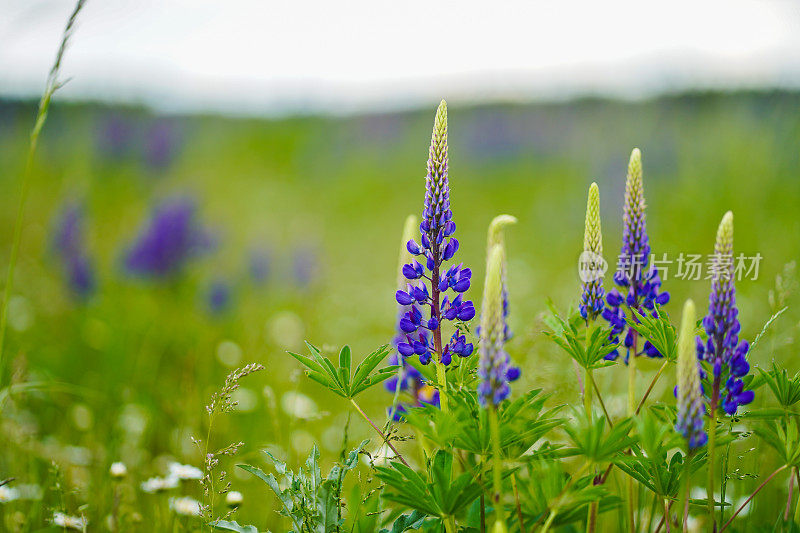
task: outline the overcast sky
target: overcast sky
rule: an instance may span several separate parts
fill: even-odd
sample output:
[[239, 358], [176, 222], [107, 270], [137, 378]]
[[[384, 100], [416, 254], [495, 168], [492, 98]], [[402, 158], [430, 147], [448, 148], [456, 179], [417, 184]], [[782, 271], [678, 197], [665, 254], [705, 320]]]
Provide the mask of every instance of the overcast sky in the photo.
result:
[[[279, 114], [298, 111], [329, 111], [337, 113], [427, 105], [440, 99], [480, 101], [561, 98], [586, 93], [635, 97], [690, 88], [800, 87], [800, 3], [796, 0], [672, 0], [668, 2], [573, 0], [544, 1], [518, 0], [351, 0], [88, 0], [64, 64], [64, 76], [72, 79], [59, 98], [145, 103], [167, 111], [211, 110], [232, 113]], [[0, 95], [37, 95], [41, 90], [73, 0], [0, 0]]]

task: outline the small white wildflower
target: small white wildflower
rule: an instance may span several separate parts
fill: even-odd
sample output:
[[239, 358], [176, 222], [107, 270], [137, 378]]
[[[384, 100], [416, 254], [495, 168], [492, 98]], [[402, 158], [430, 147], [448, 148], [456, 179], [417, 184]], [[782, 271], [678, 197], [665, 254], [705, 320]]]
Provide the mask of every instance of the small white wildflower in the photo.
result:
[[288, 415], [295, 418], [304, 419], [312, 418], [318, 414], [318, 408], [316, 403], [309, 397], [301, 393], [292, 391], [288, 391], [281, 396], [281, 406], [284, 412]]
[[168, 464], [169, 476], [177, 478], [179, 480], [201, 480], [204, 476], [202, 471], [194, 466], [181, 464], [176, 462], [172, 462]]
[[241, 492], [235, 491], [231, 491], [226, 494], [226, 498], [225, 500], [227, 505], [231, 507], [238, 507], [243, 501], [243, 496]]
[[179, 481], [177, 477], [169, 476], [164, 478], [160, 477], [153, 477], [141, 483], [140, 487], [143, 492], [148, 493], [153, 493], [160, 492], [165, 490], [177, 488]]
[[59, 512], [55, 512], [52, 520], [53, 524], [59, 527], [81, 531], [85, 531], [88, 521], [85, 517], [76, 517]]
[[201, 506], [200, 502], [190, 497], [180, 497], [178, 498], [170, 498], [169, 503], [170, 508], [177, 514], [184, 516], [201, 516]]
[[127, 474], [127, 468], [125, 464], [121, 462], [115, 462], [111, 464], [109, 471], [110, 475], [114, 478], [118, 478], [117, 479], [125, 477]]
[[8, 503], [15, 500], [19, 499], [19, 492], [14, 488], [4, 485], [0, 487], [0, 503]]

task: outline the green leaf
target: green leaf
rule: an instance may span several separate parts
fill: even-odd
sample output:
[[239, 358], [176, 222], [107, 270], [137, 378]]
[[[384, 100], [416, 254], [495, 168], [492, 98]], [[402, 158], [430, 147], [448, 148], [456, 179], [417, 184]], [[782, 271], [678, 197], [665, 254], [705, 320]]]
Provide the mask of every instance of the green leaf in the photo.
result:
[[223, 530], [228, 531], [232, 531], [238, 533], [259, 533], [258, 529], [254, 526], [250, 525], [244, 525], [246, 526], [239, 525], [236, 521], [218, 520], [209, 524], [215, 529]]
[[345, 345], [341, 350], [339, 354], [339, 368], [338, 370], [340, 379], [344, 386], [345, 390], [349, 390], [351, 370], [351, 351], [349, 346]]
[[408, 530], [413, 530], [420, 529], [422, 523], [426, 517], [425, 513], [415, 510], [406, 516], [405, 514], [401, 515], [393, 522], [391, 530], [385, 528], [380, 530], [380, 533], [402, 533]]

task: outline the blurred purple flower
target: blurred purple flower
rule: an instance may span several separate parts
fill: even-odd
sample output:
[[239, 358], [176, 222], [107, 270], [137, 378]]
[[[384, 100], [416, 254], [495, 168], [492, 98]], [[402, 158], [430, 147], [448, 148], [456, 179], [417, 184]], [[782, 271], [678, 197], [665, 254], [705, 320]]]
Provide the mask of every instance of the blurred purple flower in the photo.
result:
[[98, 151], [101, 155], [114, 159], [120, 159], [129, 154], [133, 145], [135, 133], [134, 128], [130, 122], [117, 114], [113, 114], [103, 118], [97, 128], [96, 137], [96, 143]]
[[155, 169], [163, 169], [169, 166], [172, 162], [177, 154], [180, 138], [176, 128], [170, 121], [162, 120], [154, 123], [148, 130], [146, 135], [144, 153], [145, 162], [151, 167]]
[[81, 208], [76, 204], [66, 206], [56, 221], [53, 239], [53, 247], [61, 264], [67, 284], [75, 295], [82, 298], [88, 297], [94, 291], [96, 284], [94, 271], [86, 249], [85, 238], [83, 230], [83, 213]]
[[225, 281], [221, 279], [217, 279], [211, 283], [208, 293], [208, 305], [209, 311], [213, 314], [218, 314], [227, 310], [231, 302], [232, 293], [230, 285]]
[[213, 243], [210, 235], [199, 223], [196, 216], [196, 206], [192, 200], [185, 198], [174, 198], [164, 202], [154, 209], [148, 224], [142, 229], [138, 237], [128, 250], [125, 257], [125, 269], [132, 274], [152, 278], [165, 278], [179, 273], [191, 259], [210, 249]]
[[272, 259], [269, 250], [261, 248], [263, 249], [252, 250], [249, 259], [249, 272], [252, 279], [255, 283], [260, 284], [264, 283], [270, 275]]
[[302, 246], [295, 250], [292, 263], [292, 271], [296, 284], [302, 288], [309, 286], [314, 280], [318, 271], [318, 261], [316, 251], [310, 246]]

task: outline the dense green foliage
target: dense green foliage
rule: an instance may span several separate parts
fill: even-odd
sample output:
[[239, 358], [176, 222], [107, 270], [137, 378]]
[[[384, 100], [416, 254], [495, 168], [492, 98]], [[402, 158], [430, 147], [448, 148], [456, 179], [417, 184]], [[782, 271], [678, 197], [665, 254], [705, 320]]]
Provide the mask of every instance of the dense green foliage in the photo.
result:
[[[89, 517], [90, 531], [117, 524], [121, 530], [195, 530], [202, 521], [169, 512], [169, 497], [187, 494], [204, 502], [202, 486], [190, 480], [163, 494], [142, 493], [139, 482], [165, 473], [169, 460], [205, 466], [204, 451], [243, 442], [236, 455], [220, 452], [213, 476], [228, 472], [216, 489], [242, 491], [244, 501], [228, 520], [276, 531], [320, 520], [330, 527], [306, 530], [391, 531], [456, 524], [466, 531], [481, 531], [480, 494], [489, 494], [491, 446], [486, 412], [478, 406], [468, 362], [453, 370], [449, 413], [430, 407], [412, 412], [403, 424], [384, 424], [393, 397], [379, 385], [386, 360], [361, 361], [394, 334], [397, 242], [404, 217], [420, 210], [430, 113], [403, 113], [340, 118], [308, 117], [266, 120], [207, 117], [156, 117], [140, 110], [72, 106], [56, 103], [44, 128], [33, 173], [12, 300], [0, 390], [0, 478], [42, 487], [42, 500], [0, 503], [0, 529], [39, 530], [55, 510]], [[571, 523], [582, 530], [589, 501], [599, 501], [599, 529], [612, 531], [624, 524], [624, 475], [637, 480], [640, 531], [656, 529], [664, 499], [677, 498], [682, 472], [705, 470], [705, 453], [685, 457], [673, 432], [675, 365], [664, 370], [638, 416], [626, 418], [626, 373], [619, 363], [605, 365], [600, 341], [584, 349], [580, 321], [571, 319], [578, 300], [577, 256], [581, 252], [586, 186], [594, 179], [600, 186], [606, 257], [611, 263], [619, 249], [621, 208], [627, 154], [637, 145], [644, 153], [650, 238], [655, 254], [710, 253], [719, 217], [729, 209], [737, 214], [737, 251], [764, 257], [758, 279], [736, 284], [743, 338], [750, 339], [756, 399], [738, 420], [725, 420], [716, 440], [725, 519], [775, 470], [787, 464], [736, 521], [737, 530], [782, 527], [790, 475], [796, 475], [799, 427], [794, 409], [800, 396], [794, 340], [800, 323], [794, 274], [785, 265], [800, 256], [800, 206], [798, 94], [685, 95], [638, 103], [585, 100], [560, 104], [472, 108], [450, 105], [451, 195], [459, 226], [460, 257], [483, 280], [486, 226], [497, 213], [512, 213], [519, 221], [506, 235], [511, 325], [516, 334], [506, 348], [523, 375], [499, 412], [508, 523], [544, 524], [554, 509], [552, 528]], [[196, 198], [201, 220], [217, 234], [215, 251], [194, 260], [180, 276], [158, 282], [131, 278], [122, 270], [122, 256], [153, 204], [176, 193]], [[0, 259], [6, 264], [29, 130], [36, 112], [31, 105], [4, 103], [0, 105], [0, 225]], [[70, 294], [51, 246], [54, 219], [68, 200], [83, 202], [89, 251], [97, 267], [97, 291], [84, 301]], [[710, 281], [675, 280], [671, 274], [663, 282], [673, 296], [661, 319], [643, 322], [638, 329], [672, 359], [681, 301], [690, 296], [704, 309]], [[254, 361], [267, 368], [244, 378], [231, 393], [238, 405], [210, 420], [204, 407], [232, 369]], [[596, 410], [593, 421], [584, 416], [572, 353], [579, 365], [591, 367], [613, 426]], [[144, 154], [154, 125], [168, 124], [175, 145], [166, 163], [150, 164]], [[272, 268], [265, 284], [255, 283], [248, 274], [248, 252], [268, 247]], [[230, 306], [212, 313], [206, 303], [209, 284], [221, 277], [233, 287]], [[122, 149], [109, 152], [106, 144], [110, 120], [123, 121], [130, 132]], [[297, 280], [292, 268], [298, 254], [310, 250], [314, 258], [310, 283]], [[661, 369], [662, 360], [641, 360], [638, 399]], [[385, 461], [383, 438], [391, 439], [411, 466]], [[128, 476], [115, 480], [108, 472], [113, 461], [125, 462]], [[705, 490], [692, 499], [692, 515], [704, 515]], [[355, 409], [362, 409], [384, 434], [378, 435]], [[215, 518], [227, 514], [223, 497], [217, 497]], [[613, 464], [608, 484], [591, 483]], [[371, 456], [355, 460], [349, 451], [363, 447]], [[312, 365], [312, 381], [301, 376], [304, 363]], [[470, 292], [476, 302], [481, 289], [477, 280]], [[795, 515], [796, 483], [788, 517]], [[562, 310], [554, 319], [548, 305]]]

